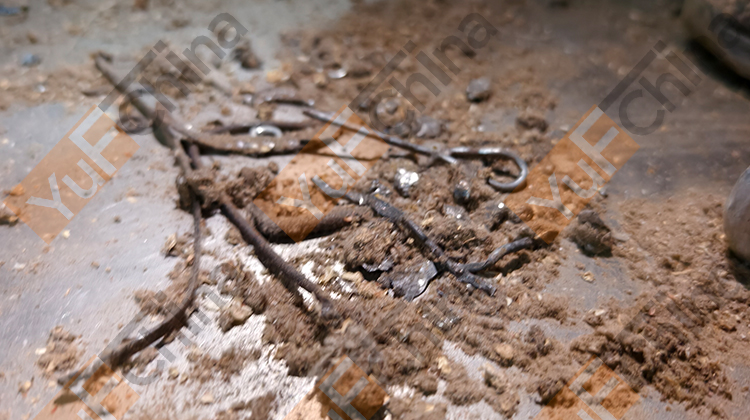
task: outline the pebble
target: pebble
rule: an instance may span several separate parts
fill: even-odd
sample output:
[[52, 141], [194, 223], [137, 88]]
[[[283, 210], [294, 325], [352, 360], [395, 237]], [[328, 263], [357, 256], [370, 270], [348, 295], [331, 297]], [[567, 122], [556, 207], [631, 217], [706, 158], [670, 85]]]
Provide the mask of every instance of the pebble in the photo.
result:
[[502, 360], [504, 362], [507, 364], [512, 364], [515, 354], [514, 350], [512, 346], [506, 343], [495, 345], [494, 350]]
[[465, 180], [460, 180], [457, 184], [454, 189], [453, 193], [453, 197], [456, 203], [460, 204], [464, 204], [468, 202], [471, 194], [471, 191], [469, 182]]
[[252, 309], [248, 306], [238, 300], [234, 300], [231, 305], [229, 311], [235, 325], [240, 325], [247, 321], [252, 314]]
[[583, 276], [581, 276], [583, 280], [588, 282], [593, 283], [595, 279], [593, 273], [592, 273], [589, 271], [586, 272], [581, 275]]
[[468, 85], [466, 91], [466, 95], [469, 100], [473, 102], [480, 102], [486, 100], [490, 95], [490, 88], [491, 84], [489, 78], [485, 77], [472, 80]]
[[338, 69], [329, 71], [327, 75], [329, 79], [334, 79], [332, 80], [341, 79], [347, 76], [347, 72], [344, 68], [340, 68]]
[[328, 84], [328, 79], [325, 74], [321, 73], [315, 73], [313, 76], [313, 81], [315, 85], [319, 88], [323, 88], [327, 86]]
[[505, 373], [491, 365], [487, 363], [483, 365], [483, 371], [485, 383], [496, 390], [500, 393], [504, 393], [507, 388], [508, 384], [508, 379]]
[[205, 394], [200, 398], [200, 403], [206, 405], [212, 404], [215, 401], [212, 393], [209, 392]]
[[449, 362], [447, 358], [443, 356], [442, 356], [437, 359], [438, 364], [438, 368], [443, 375], [448, 375], [450, 374], [452, 370], [451, 370]]
[[24, 383], [20, 383], [18, 388], [18, 392], [22, 394], [26, 394], [30, 389], [32, 385], [33, 381], [33, 378], [32, 380], [23, 382]]
[[431, 117], [427, 116], [421, 116], [416, 121], [419, 128], [416, 134], [417, 138], [436, 138], [441, 134], [442, 130], [442, 126], [441, 122]]
[[38, 55], [32, 54], [24, 54], [21, 59], [21, 65], [25, 67], [32, 67], [36, 66], [41, 63], [41, 59]]

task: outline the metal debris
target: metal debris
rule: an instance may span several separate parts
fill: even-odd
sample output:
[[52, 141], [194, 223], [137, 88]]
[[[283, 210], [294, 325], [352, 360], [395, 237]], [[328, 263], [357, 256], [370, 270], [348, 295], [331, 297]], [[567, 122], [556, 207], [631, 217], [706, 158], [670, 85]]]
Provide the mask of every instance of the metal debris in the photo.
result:
[[419, 174], [399, 167], [395, 176], [394, 181], [394, 186], [397, 191], [400, 194], [405, 197], [409, 197], [409, 191], [411, 187], [419, 181]]
[[468, 219], [468, 215], [465, 209], [459, 206], [445, 205], [443, 208], [443, 214], [448, 217], [454, 218], [458, 220], [464, 220]]
[[377, 271], [385, 272], [390, 270], [395, 266], [394, 262], [390, 258], [386, 258], [381, 262], [377, 265], [373, 264], [362, 264], [362, 267], [369, 272], [379, 272]]
[[471, 195], [471, 191], [469, 182], [465, 180], [460, 180], [457, 184], [454, 189], [453, 193], [453, 197], [456, 203], [463, 204], [467, 203]]
[[433, 262], [428, 260], [418, 264], [400, 266], [394, 271], [387, 275], [396, 297], [402, 296], [405, 300], [410, 301], [422, 294], [426, 289], [430, 281], [437, 276], [438, 272]]
[[347, 76], [347, 70], [343, 68], [339, 68], [339, 69], [329, 71], [327, 74], [328, 78], [333, 80], [340, 79], [341, 79]]
[[458, 147], [450, 150], [450, 155], [455, 158], [482, 159], [496, 159], [500, 158], [513, 160], [520, 172], [517, 178], [513, 181], [509, 183], [502, 183], [491, 178], [487, 179], [487, 183], [499, 192], [513, 192], [518, 188], [524, 185], [529, 172], [528, 166], [524, 160], [513, 151], [496, 148], [488, 148], [474, 149], [466, 147]]
[[370, 193], [376, 195], [387, 197], [391, 195], [391, 190], [386, 186], [382, 184], [379, 180], [375, 179], [376, 180], [373, 180], [370, 186]]
[[249, 133], [251, 137], [255, 137], [268, 136], [275, 137], [277, 138], [282, 136], [282, 131], [278, 127], [271, 125], [265, 124], [267, 125], [259, 125], [252, 128]]

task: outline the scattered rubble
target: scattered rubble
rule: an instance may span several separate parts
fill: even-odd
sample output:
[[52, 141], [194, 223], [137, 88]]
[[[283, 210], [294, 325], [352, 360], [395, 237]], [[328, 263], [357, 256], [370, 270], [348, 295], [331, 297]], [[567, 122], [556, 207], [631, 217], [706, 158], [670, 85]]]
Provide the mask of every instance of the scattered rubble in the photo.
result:
[[466, 95], [469, 101], [474, 102], [481, 102], [488, 99], [491, 93], [491, 84], [490, 79], [486, 77], [476, 79], [472, 80], [468, 85], [466, 91]]

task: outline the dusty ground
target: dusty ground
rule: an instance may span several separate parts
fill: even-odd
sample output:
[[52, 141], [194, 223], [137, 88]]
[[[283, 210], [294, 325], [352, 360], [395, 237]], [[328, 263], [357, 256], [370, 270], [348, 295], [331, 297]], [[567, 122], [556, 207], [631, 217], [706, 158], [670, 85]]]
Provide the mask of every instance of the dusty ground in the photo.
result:
[[[398, 281], [427, 261], [424, 252], [388, 221], [369, 214], [332, 235], [294, 245], [278, 245], [277, 250], [334, 297], [341, 317], [324, 326], [292, 303], [292, 297], [261, 265], [220, 214], [208, 219], [202, 282], [229, 302], [223, 309], [203, 297], [198, 306], [211, 318], [186, 349], [172, 341], [166, 346], [180, 357], [151, 385], [134, 388], [142, 396], [127, 418], [283, 418], [339, 356], [346, 354], [367, 372], [375, 374], [391, 397], [385, 414], [397, 418], [533, 418], [593, 354], [603, 359], [642, 397], [624, 418], [742, 418], [748, 407], [748, 268], [726, 252], [721, 229], [723, 199], [748, 161], [748, 82], [732, 77], [699, 50], [689, 51], [708, 76], [697, 92], [681, 103], [659, 132], [634, 139], [643, 147], [581, 216], [550, 246], [538, 241], [533, 248], [502, 258], [486, 276], [499, 290], [492, 298], [457, 282], [451, 274], [439, 274], [413, 303], [400, 298]], [[331, 112], [348, 103], [408, 39], [427, 52], [455, 30], [463, 15], [478, 11], [503, 33], [472, 57], [450, 53], [461, 71], [436, 98], [426, 90], [417, 91], [426, 106], [423, 114], [442, 121], [440, 133], [427, 140], [411, 134], [413, 142], [452, 146], [501, 146], [513, 149], [533, 167], [593, 103], [598, 103], [659, 38], [681, 51], [689, 46], [675, 16], [675, 3], [543, 2], [385, 2], [354, 4], [352, 11], [324, 29], [287, 30], [273, 56], [279, 63], [246, 73], [229, 57], [219, 70], [233, 88], [227, 96], [207, 82], [186, 98], [177, 98], [183, 116], [201, 128], [299, 116], [292, 106], [243, 101], [270, 88], [292, 89], [301, 98], [315, 100], [315, 108]], [[513, 166], [472, 161], [455, 168], [432, 164], [393, 148], [354, 187], [366, 193], [377, 187], [379, 196], [402, 210], [455, 260], [480, 262], [496, 247], [531, 233], [519, 220], [497, 208], [504, 198], [482, 180], [494, 169], [500, 177], [514, 174]], [[100, 351], [103, 336], [112, 337], [129, 316], [113, 314], [110, 329], [95, 337], [76, 309], [36, 331], [40, 336], [25, 354], [33, 373], [12, 366], [23, 363], [6, 360], [1, 401], [8, 401], [8, 417], [33, 416], [46, 401], [39, 398], [56, 391], [47, 378], [74, 366], [84, 345], [87, 355]], [[0, 94], [0, 106], [34, 106], [42, 103], [97, 102], [106, 83], [89, 61], [66, 73], [11, 65]], [[205, 158], [235, 201], [245, 205], [289, 158], [260, 159], [213, 155]], [[191, 259], [191, 235], [171, 235], [189, 231], [189, 220], [176, 208], [173, 222], [149, 256], [163, 262], [161, 282], [170, 300], [180, 299]], [[170, 204], [177, 195], [170, 159], [163, 153], [148, 162], [160, 184], [136, 187], [119, 197], [161, 196]], [[10, 297], [31, 294], [20, 276], [40, 277], [31, 266], [19, 268], [19, 251], [9, 244], [1, 274], [12, 278], [3, 293]], [[155, 323], [165, 312], [150, 301], [155, 285], [141, 281], [115, 296], [141, 307]], [[464, 89], [476, 77], [490, 78], [490, 98], [474, 104], [466, 99]], [[127, 372], [151, 372], [162, 357], [152, 348], [125, 367]], [[32, 42], [22, 21], [3, 29], [9, 48]], [[419, 180], [404, 195], [393, 183], [399, 169], [418, 172]], [[126, 69], [151, 43], [114, 55], [119, 67]], [[393, 74], [399, 81], [421, 68], [412, 55]], [[30, 302], [54, 304], [43, 295], [46, 277], [36, 280]], [[467, 180], [472, 192], [464, 202], [453, 198], [454, 185]], [[408, 108], [402, 100], [394, 112], [382, 109], [383, 121], [398, 121]], [[284, 133], [286, 139], [307, 138], [321, 125], [302, 118], [314, 128]], [[166, 14], [165, 25], [176, 25], [169, 5], [154, 4], [152, 11]], [[418, 324], [434, 326], [435, 342], [410, 329]], [[106, 12], [130, 17], [130, 7], [119, 4]], [[33, 236], [21, 223], [0, 230]], [[325, 75], [342, 67], [348, 70], [346, 78], [332, 79]], [[26, 174], [16, 173], [2, 185], [9, 189]], [[667, 67], [659, 63], [645, 73], [653, 78]], [[17, 319], [13, 304], [6, 303], [0, 309]], [[149, 150], [161, 147], [149, 136], [143, 136]], [[416, 349], [424, 358], [417, 360], [408, 349]], [[91, 271], [91, 261], [77, 262]]]

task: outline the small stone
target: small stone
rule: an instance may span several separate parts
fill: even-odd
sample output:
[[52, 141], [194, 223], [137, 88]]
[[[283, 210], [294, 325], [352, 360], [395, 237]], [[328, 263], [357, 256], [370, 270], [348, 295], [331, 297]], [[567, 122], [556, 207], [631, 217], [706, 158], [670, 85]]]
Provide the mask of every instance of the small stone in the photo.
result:
[[725, 312], [719, 315], [718, 326], [723, 330], [728, 332], [732, 332], [736, 331], [736, 328], [739, 322], [740, 321], [729, 313]]
[[327, 75], [329, 77], [328, 78], [336, 80], [337, 79], [341, 79], [347, 76], [347, 70], [343, 68], [339, 68], [339, 69], [329, 71]]
[[231, 309], [231, 314], [235, 324], [242, 325], [252, 314], [252, 310], [247, 306], [243, 304], [238, 304]]
[[316, 87], [321, 88], [325, 88], [328, 84], [328, 79], [325, 74], [321, 73], [315, 73], [313, 76], [313, 81]]
[[32, 54], [24, 54], [21, 59], [21, 65], [25, 67], [32, 67], [36, 66], [41, 63], [41, 59], [38, 55]]
[[500, 393], [504, 393], [507, 388], [508, 383], [508, 379], [505, 373], [496, 368], [489, 364], [483, 364], [484, 377], [485, 383], [489, 386], [493, 388]]
[[416, 120], [416, 124], [418, 128], [416, 135], [419, 138], [433, 138], [437, 137], [441, 134], [442, 128], [441, 122], [431, 117], [427, 116], [421, 116]]
[[163, 246], [162, 251], [165, 255], [172, 255], [173, 251], [177, 245], [177, 237], [176, 233], [172, 233], [167, 239], [167, 240]]
[[457, 184], [454, 189], [453, 193], [453, 197], [456, 203], [460, 204], [464, 204], [468, 202], [470, 198], [471, 192], [470, 186], [469, 182], [465, 180], [460, 180]]
[[586, 272], [581, 275], [583, 276], [581, 276], [583, 280], [588, 282], [593, 283], [595, 279], [593, 273], [592, 273], [589, 271]]
[[244, 324], [253, 312], [251, 308], [243, 303], [240, 299], [234, 298], [225, 308], [220, 315], [218, 321], [220, 328], [225, 332], [229, 331], [232, 328]]
[[484, 77], [472, 80], [467, 87], [466, 91], [466, 95], [469, 100], [473, 102], [480, 102], [486, 100], [490, 95], [490, 86], [491, 84], [489, 78]]
[[100, 263], [96, 262], [98, 261], [94, 261], [92, 262], [91, 263], [91, 267], [95, 268], [96, 269], [100, 268]]
[[548, 124], [544, 116], [541, 112], [529, 109], [527, 109], [518, 116], [516, 120], [516, 124], [523, 129], [529, 130], [536, 129], [542, 133], [546, 131], [548, 127]]
[[179, 371], [177, 367], [171, 366], [168, 371], [168, 375], [170, 379], [176, 379], [179, 375]]
[[515, 356], [515, 352], [512, 346], [506, 343], [495, 345], [494, 349], [502, 361], [506, 365], [511, 365], [513, 362]]
[[120, 216], [114, 216], [113, 221], [115, 223], [120, 223], [122, 219], [121, 218]]
[[443, 356], [442, 356], [437, 359], [438, 364], [438, 368], [443, 375], [448, 375], [450, 374], [452, 370], [451, 370], [449, 362], [447, 358]]
[[111, 270], [111, 266], [110, 268], [109, 266], [105, 268], [105, 272], [108, 273], [110, 273], [112, 269]]
[[357, 283], [364, 281], [364, 277], [362, 273], [358, 271], [354, 272], [346, 271], [344, 271], [340, 276], [342, 279], [350, 282]]
[[284, 81], [289, 78], [282, 71], [278, 69], [274, 69], [267, 72], [266, 76], [266, 80], [270, 83], [275, 84]]
[[214, 403], [214, 397], [212, 393], [208, 392], [209, 393], [205, 393], [200, 399], [200, 403], [204, 405], [208, 405]]
[[33, 382], [33, 377], [32, 380], [26, 381], [22, 383], [19, 384], [18, 391], [19, 393], [25, 395], [29, 391], [31, 387]]
[[70, 236], [70, 231], [68, 230], [64, 230], [61, 235], [64, 239], [68, 239]]

